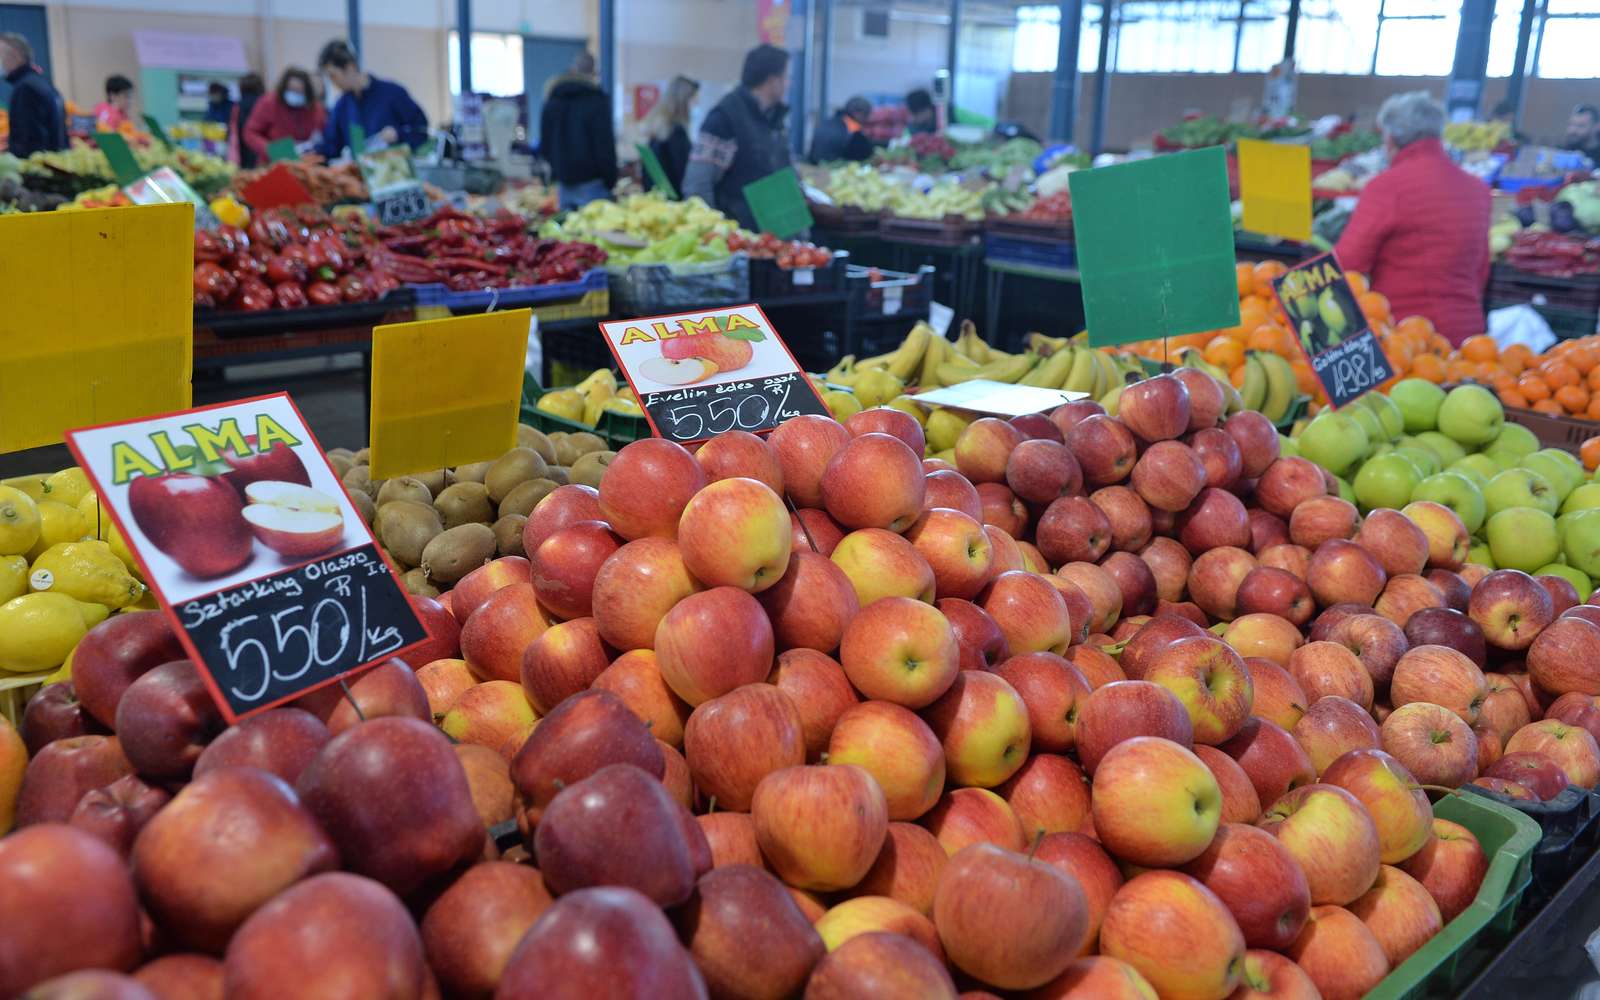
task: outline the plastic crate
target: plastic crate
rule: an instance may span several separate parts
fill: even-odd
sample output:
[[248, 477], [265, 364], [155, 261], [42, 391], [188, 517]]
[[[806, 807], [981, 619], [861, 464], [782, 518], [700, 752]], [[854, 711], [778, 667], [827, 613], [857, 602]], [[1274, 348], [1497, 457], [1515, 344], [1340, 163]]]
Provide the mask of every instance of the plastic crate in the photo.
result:
[[1600, 797], [1590, 790], [1570, 785], [1557, 797], [1547, 802], [1516, 800], [1477, 785], [1466, 785], [1464, 791], [1482, 796], [1527, 815], [1540, 825], [1542, 836], [1532, 860], [1532, 883], [1526, 896], [1528, 906], [1535, 907], [1547, 902], [1593, 853], [1596, 845], [1596, 835], [1600, 828]]
[[910, 218], [890, 215], [884, 218], [880, 224], [879, 233], [884, 240], [918, 245], [946, 247], [959, 246], [976, 241], [981, 233], [983, 222], [956, 215], [948, 215], [940, 219]]
[[1525, 272], [1503, 263], [1493, 265], [1486, 297], [1488, 301], [1501, 305], [1526, 303], [1538, 307], [1552, 307], [1587, 314], [1592, 318], [1600, 313], [1600, 275], [1581, 275], [1568, 278], [1555, 277]]
[[932, 298], [932, 287], [935, 270], [931, 265], [923, 265], [914, 273], [899, 272], [850, 264], [847, 268], [846, 281], [851, 317], [868, 320], [909, 316], [926, 318]]
[[613, 450], [619, 450], [630, 442], [651, 436], [650, 424], [643, 418], [608, 412], [603, 412], [598, 423], [592, 427], [580, 421], [569, 420], [538, 409], [538, 400], [550, 390], [539, 385], [531, 373], [525, 373], [520, 417], [521, 422], [546, 433], [559, 432], [596, 434], [606, 440]]
[[749, 268], [750, 298], [758, 303], [765, 299], [773, 299], [832, 294], [843, 286], [850, 255], [847, 251], [835, 251], [831, 265], [818, 268], [781, 268], [772, 258], [751, 258]]
[[1547, 415], [1530, 409], [1505, 407], [1505, 420], [1525, 427], [1532, 431], [1543, 447], [1557, 448], [1577, 455], [1583, 442], [1596, 435], [1600, 435], [1600, 422], [1575, 417]]
[[858, 234], [876, 232], [879, 228], [882, 215], [878, 212], [870, 212], [851, 206], [832, 205], [816, 202], [808, 202], [816, 227]]
[[986, 220], [985, 227], [988, 233], [1039, 240], [1072, 242], [1075, 238], [1072, 219], [1049, 220], [1028, 218], [1022, 215], [1013, 215], [991, 216]]
[[1069, 240], [1054, 239], [1042, 236], [1027, 236], [991, 230], [986, 236], [986, 257], [990, 260], [1058, 270], [1070, 270], [1076, 267], [1075, 245]]
[[1531, 881], [1532, 854], [1541, 837], [1539, 825], [1527, 815], [1482, 796], [1452, 792], [1434, 805], [1434, 815], [1460, 824], [1474, 833], [1491, 862], [1474, 902], [1365, 995], [1367, 1000], [1418, 1000], [1455, 995], [1468, 978], [1493, 956], [1515, 928], [1517, 909]]
[[647, 316], [750, 302], [749, 257], [739, 252], [723, 261], [692, 264], [636, 264], [610, 268], [611, 303], [620, 315]]
[[442, 284], [412, 285], [418, 306], [441, 306], [455, 313], [468, 313], [529, 307], [542, 322], [601, 316], [608, 314], [610, 304], [608, 276], [604, 268], [593, 268], [577, 281], [502, 289], [495, 288], [472, 291], [452, 291]]

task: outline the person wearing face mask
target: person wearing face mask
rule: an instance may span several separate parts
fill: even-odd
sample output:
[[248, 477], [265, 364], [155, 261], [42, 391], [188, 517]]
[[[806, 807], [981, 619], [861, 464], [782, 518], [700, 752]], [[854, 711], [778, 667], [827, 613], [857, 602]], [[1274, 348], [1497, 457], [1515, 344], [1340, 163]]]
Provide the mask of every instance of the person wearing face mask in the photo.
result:
[[256, 103], [244, 128], [244, 144], [262, 163], [267, 161], [269, 144], [286, 137], [299, 145], [314, 142], [323, 133], [327, 115], [321, 104], [315, 101], [311, 75], [304, 69], [292, 66], [284, 70], [274, 91], [264, 96]]
[[12, 87], [9, 102], [9, 152], [22, 159], [35, 152], [60, 150], [67, 148], [67, 139], [64, 101], [33, 61], [31, 47], [23, 35], [12, 33], [0, 33], [0, 73]]
[[393, 145], [403, 142], [415, 149], [428, 139], [428, 125], [426, 115], [407, 91], [398, 83], [378, 78], [362, 69], [355, 54], [344, 41], [332, 41], [325, 46], [319, 56], [318, 68], [341, 93], [331, 112], [316, 151], [327, 158], [335, 158], [350, 145], [351, 126], [360, 126], [370, 147]]

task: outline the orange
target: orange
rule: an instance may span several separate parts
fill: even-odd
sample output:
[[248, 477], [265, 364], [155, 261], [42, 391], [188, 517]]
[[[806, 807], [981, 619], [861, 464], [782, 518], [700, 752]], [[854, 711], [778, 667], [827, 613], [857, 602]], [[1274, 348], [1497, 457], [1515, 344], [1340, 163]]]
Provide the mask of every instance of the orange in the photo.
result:
[[1228, 370], [1243, 362], [1245, 355], [1245, 346], [1225, 336], [1216, 336], [1206, 344], [1201, 356], [1209, 363]]
[[1254, 289], [1254, 269], [1252, 264], [1240, 262], [1236, 264], [1236, 276], [1237, 294], [1241, 299], [1251, 294]]
[[1476, 363], [1456, 358], [1445, 362], [1446, 377], [1451, 381], [1462, 381], [1474, 379], [1476, 375]]
[[1283, 331], [1275, 325], [1265, 323], [1256, 327], [1251, 333], [1246, 345], [1250, 350], [1259, 350], [1278, 353], [1283, 341]]
[[1600, 436], [1595, 436], [1587, 439], [1580, 445], [1579, 456], [1585, 468], [1591, 471], [1600, 466]]
[[1514, 389], [1516, 385], [1516, 381], [1513, 376], [1502, 371], [1493, 375], [1490, 379], [1489, 384], [1498, 392]]
[[1586, 378], [1587, 387], [1592, 391], [1600, 390], [1600, 365], [1597, 368], [1591, 369]]
[[1539, 371], [1548, 385], [1554, 388], [1577, 385], [1581, 380], [1578, 370], [1564, 360], [1558, 358], [1546, 361], [1539, 367]]
[[1363, 313], [1371, 323], [1389, 319], [1390, 314], [1390, 305], [1386, 297], [1376, 291], [1368, 291], [1358, 296], [1358, 303]]
[[1320, 389], [1320, 385], [1309, 362], [1301, 358], [1291, 362], [1291, 368], [1295, 375], [1298, 389], [1302, 394], [1313, 395]]
[[1578, 385], [1567, 385], [1556, 390], [1554, 398], [1569, 414], [1582, 414], [1589, 403], [1589, 394], [1587, 390]]
[[1535, 402], [1532, 407], [1534, 411], [1553, 416], [1566, 416], [1565, 412], [1561, 405], [1550, 399], [1543, 399]]
[[1600, 351], [1591, 346], [1577, 344], [1565, 352], [1564, 360], [1575, 368], [1581, 374], [1586, 375], [1595, 369], [1600, 362]]
[[1354, 294], [1359, 296], [1367, 291], [1369, 287], [1366, 276], [1358, 272], [1346, 272], [1346, 278]]
[[1516, 388], [1500, 389], [1497, 394], [1502, 404], [1507, 407], [1526, 408], [1530, 405], [1528, 401]]
[[1425, 354], [1416, 357], [1412, 360], [1410, 370], [1412, 375], [1436, 383], [1443, 382], [1447, 375], [1445, 364], [1437, 355]]
[[1587, 419], [1594, 420], [1600, 420], [1600, 394], [1591, 394], [1590, 401], [1584, 415]]
[[1255, 294], [1264, 298], [1273, 298], [1272, 280], [1282, 276], [1287, 270], [1286, 265], [1279, 261], [1273, 260], [1264, 260], [1255, 264], [1253, 269], [1254, 289]]
[[1550, 387], [1537, 372], [1528, 372], [1519, 377], [1517, 381], [1517, 390], [1531, 403], [1549, 399], [1552, 393]]
[[[1434, 332], [1434, 328], [1430, 320], [1422, 316], [1412, 315], [1402, 319], [1394, 326], [1397, 331], [1420, 336], [1425, 338]], [[1358, 291], [1358, 295], [1362, 293]]]
[[1497, 360], [1499, 355], [1498, 349], [1493, 339], [1485, 335], [1480, 334], [1467, 338], [1460, 347], [1460, 354], [1469, 360], [1481, 362], [1492, 362]]
[[1253, 331], [1259, 326], [1269, 321], [1270, 313], [1265, 303], [1261, 300], [1252, 296], [1241, 300], [1240, 305], [1240, 319], [1239, 328], [1248, 331]]
[[1244, 384], [1246, 375], [1246, 369], [1245, 365], [1241, 364], [1230, 371], [1230, 383], [1236, 388], [1242, 388]]

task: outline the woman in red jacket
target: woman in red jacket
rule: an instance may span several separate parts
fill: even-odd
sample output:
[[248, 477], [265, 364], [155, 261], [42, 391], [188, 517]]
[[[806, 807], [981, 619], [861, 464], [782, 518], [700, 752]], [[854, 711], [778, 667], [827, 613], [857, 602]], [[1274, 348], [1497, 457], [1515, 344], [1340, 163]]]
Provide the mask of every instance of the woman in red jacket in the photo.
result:
[[274, 92], [261, 98], [256, 104], [244, 129], [244, 142], [264, 163], [268, 157], [267, 147], [273, 142], [285, 138], [294, 140], [297, 145], [320, 135], [326, 120], [326, 111], [316, 99], [309, 72], [297, 67], [289, 67], [283, 73]]
[[1458, 168], [1445, 151], [1440, 140], [1446, 111], [1424, 91], [1393, 96], [1381, 106], [1377, 120], [1390, 156], [1390, 166], [1369, 181], [1335, 250], [1343, 268], [1368, 274], [1372, 287], [1388, 297], [1394, 317], [1424, 316], [1454, 345], [1486, 329], [1482, 301], [1490, 265], [1488, 242], [1491, 197], [1488, 185]]

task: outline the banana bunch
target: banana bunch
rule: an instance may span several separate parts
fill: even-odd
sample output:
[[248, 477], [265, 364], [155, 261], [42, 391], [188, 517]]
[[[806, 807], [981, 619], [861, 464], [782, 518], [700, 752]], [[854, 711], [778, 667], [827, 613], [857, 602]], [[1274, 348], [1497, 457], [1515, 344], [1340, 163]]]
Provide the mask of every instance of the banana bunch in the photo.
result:
[[1463, 151], [1491, 151], [1510, 137], [1510, 123], [1503, 121], [1468, 121], [1448, 123], [1444, 128], [1443, 137], [1446, 143]]
[[1239, 391], [1244, 408], [1260, 411], [1275, 424], [1286, 416], [1297, 395], [1297, 379], [1287, 360], [1278, 354], [1265, 351], [1251, 351], [1246, 354], [1244, 382]]

